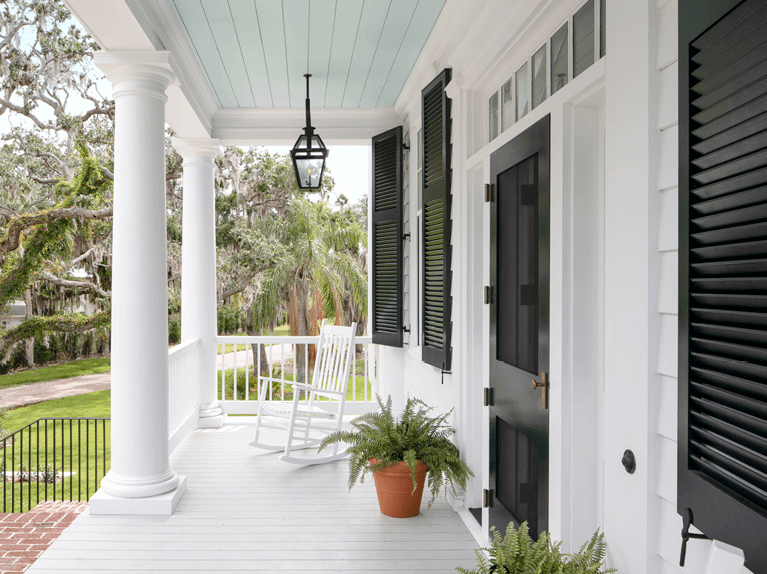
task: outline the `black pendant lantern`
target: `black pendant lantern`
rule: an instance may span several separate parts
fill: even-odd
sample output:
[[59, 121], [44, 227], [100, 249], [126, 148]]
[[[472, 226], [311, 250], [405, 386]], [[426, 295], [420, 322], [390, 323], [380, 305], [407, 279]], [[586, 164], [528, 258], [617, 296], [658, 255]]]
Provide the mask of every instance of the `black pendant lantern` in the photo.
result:
[[304, 134], [300, 136], [291, 151], [291, 156], [299, 189], [307, 189], [316, 190], [321, 187], [325, 166], [325, 161], [328, 155], [328, 151], [319, 135], [314, 133], [314, 128], [311, 124], [309, 89], [309, 79], [312, 74], [305, 74], [306, 80], [306, 126], [304, 130]]

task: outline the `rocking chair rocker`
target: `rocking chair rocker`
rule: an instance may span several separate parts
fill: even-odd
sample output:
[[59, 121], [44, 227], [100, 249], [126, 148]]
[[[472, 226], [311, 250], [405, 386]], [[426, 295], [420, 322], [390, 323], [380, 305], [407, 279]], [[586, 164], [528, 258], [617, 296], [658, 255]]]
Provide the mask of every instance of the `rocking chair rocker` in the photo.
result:
[[[250, 442], [250, 446], [276, 452], [284, 450], [280, 460], [306, 466], [334, 461], [346, 457], [345, 451], [339, 451], [338, 443], [333, 444], [333, 451], [330, 455], [295, 456], [292, 451], [316, 447], [327, 434], [341, 429], [351, 366], [354, 362], [356, 322], [349, 327], [332, 326], [323, 321], [320, 334], [311, 384], [297, 382], [291, 383], [293, 390], [292, 404], [283, 404], [267, 401], [267, 390], [271, 382], [268, 377], [260, 377], [257, 424], [254, 441]], [[261, 427], [287, 429], [286, 442], [282, 444], [268, 444], [260, 441]]]

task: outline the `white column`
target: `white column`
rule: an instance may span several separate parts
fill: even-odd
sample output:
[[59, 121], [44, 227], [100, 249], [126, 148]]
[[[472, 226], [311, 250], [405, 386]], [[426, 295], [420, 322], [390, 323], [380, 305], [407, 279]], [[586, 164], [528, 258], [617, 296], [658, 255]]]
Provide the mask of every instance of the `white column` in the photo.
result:
[[112, 82], [116, 108], [115, 143], [112, 292], [111, 413], [111, 469], [102, 481], [100, 490], [90, 502], [91, 514], [171, 514], [185, 488], [185, 481], [170, 467], [168, 443], [168, 327], [165, 174], [165, 153], [164, 142], [166, 89], [174, 79], [166, 52], [149, 54], [104, 52], [96, 54], [96, 62]]
[[183, 217], [181, 334], [182, 342], [199, 338], [201, 342], [199, 357], [199, 385], [198, 394], [200, 407], [198, 427], [215, 428], [223, 426], [223, 412], [217, 401], [216, 392], [216, 345], [217, 321], [215, 225], [214, 159], [222, 152], [219, 140], [205, 139], [184, 139], [174, 138], [173, 145], [183, 158]]

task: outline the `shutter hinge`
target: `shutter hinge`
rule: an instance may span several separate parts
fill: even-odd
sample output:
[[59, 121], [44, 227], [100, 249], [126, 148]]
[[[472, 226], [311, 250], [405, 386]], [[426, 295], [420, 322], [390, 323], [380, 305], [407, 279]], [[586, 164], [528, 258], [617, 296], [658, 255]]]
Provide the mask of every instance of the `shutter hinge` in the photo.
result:
[[484, 304], [488, 305], [492, 303], [493, 301], [493, 290], [492, 286], [485, 286], [484, 289]]
[[492, 502], [493, 490], [491, 489], [483, 489], [483, 508], [488, 508], [492, 507]]
[[441, 372], [441, 384], [445, 385], [444, 384], [444, 376], [445, 374], [452, 375], [452, 371], [445, 370], [444, 366], [444, 362], [442, 365]]
[[402, 328], [403, 332], [408, 333], [412, 332], [409, 325], [403, 325]]
[[485, 184], [484, 189], [484, 202], [489, 203], [493, 201], [493, 185], [491, 184]]
[[484, 397], [483, 398], [483, 402], [484, 406], [492, 406], [493, 404], [493, 389], [488, 387], [487, 387], [483, 389], [483, 393]]
[[409, 151], [411, 149], [409, 143], [407, 143], [403, 142], [402, 145], [403, 150], [407, 150]]
[[411, 235], [410, 233], [406, 233], [402, 235], [402, 240], [410, 240]]

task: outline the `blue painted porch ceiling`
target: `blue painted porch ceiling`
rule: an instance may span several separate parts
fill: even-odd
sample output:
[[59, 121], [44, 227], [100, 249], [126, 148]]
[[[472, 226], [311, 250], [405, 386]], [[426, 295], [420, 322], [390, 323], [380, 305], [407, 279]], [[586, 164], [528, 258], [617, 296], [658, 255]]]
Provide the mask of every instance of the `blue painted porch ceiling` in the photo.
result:
[[445, 0], [171, 0], [221, 107], [303, 107], [305, 100], [305, 73], [311, 73], [310, 97], [313, 107], [390, 107], [395, 103], [437, 19]]

